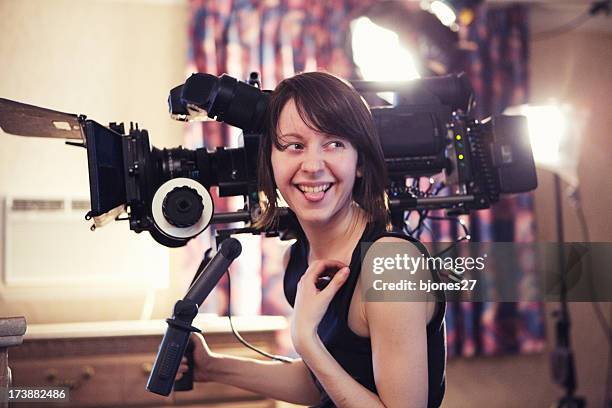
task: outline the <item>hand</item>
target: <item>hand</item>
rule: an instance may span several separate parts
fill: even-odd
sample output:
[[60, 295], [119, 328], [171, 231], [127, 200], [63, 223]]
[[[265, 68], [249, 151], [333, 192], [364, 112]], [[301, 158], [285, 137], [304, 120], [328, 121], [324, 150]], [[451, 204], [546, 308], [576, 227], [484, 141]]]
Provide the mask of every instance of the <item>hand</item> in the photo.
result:
[[[294, 307], [294, 315], [291, 328], [291, 333], [294, 346], [297, 352], [301, 354], [299, 350], [306, 346], [308, 341], [315, 339], [317, 328], [329, 305], [332, 299], [339, 289], [346, 281], [349, 274], [349, 269], [346, 265], [339, 261], [333, 260], [320, 260], [312, 263], [299, 281], [297, 287], [297, 292]], [[321, 291], [315, 286], [317, 279], [328, 268], [335, 268], [339, 269], [325, 288]]]
[[[193, 352], [194, 360], [194, 382], [208, 382], [212, 381], [212, 371], [211, 367], [212, 363], [217, 356], [216, 354], [211, 351], [203, 337], [200, 333], [192, 333], [190, 341], [194, 342], [194, 348]], [[176, 376], [174, 380], [179, 380], [188, 369], [187, 361], [187, 357], [183, 357]]]

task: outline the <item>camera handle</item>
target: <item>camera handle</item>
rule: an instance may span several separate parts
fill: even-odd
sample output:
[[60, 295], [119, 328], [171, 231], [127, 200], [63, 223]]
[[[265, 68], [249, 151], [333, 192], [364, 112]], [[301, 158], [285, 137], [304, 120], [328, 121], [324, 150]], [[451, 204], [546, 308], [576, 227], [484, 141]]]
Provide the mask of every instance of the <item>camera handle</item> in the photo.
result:
[[[191, 300], [182, 299], [175, 304], [174, 311], [174, 316], [166, 320], [168, 327], [161, 344], [151, 373], [147, 385], [147, 389], [151, 392], [162, 395], [168, 396], [173, 388], [177, 391], [184, 391], [193, 389], [193, 344], [189, 342], [191, 332], [201, 332], [200, 330], [190, 325], [198, 312], [198, 305]], [[175, 377], [181, 362], [182, 358], [187, 350], [187, 358], [191, 360], [189, 372], [183, 378], [175, 383]], [[192, 346], [189, 353], [188, 345]]]
[[[191, 390], [193, 386], [193, 344], [189, 342], [191, 332], [202, 332], [191, 325], [198, 312], [199, 305], [201, 305], [233, 261], [241, 252], [241, 246], [238, 240], [231, 238], [227, 238], [220, 244], [218, 253], [209, 260], [205, 259], [198, 268], [198, 276], [191, 286], [183, 299], [178, 301], [175, 305], [172, 318], [166, 320], [168, 327], [159, 348], [155, 362], [146, 387], [148, 391], [168, 397], [173, 388], [177, 391]], [[182, 379], [175, 383], [175, 378], [182, 359], [187, 351], [189, 371]]]
[[193, 353], [195, 347], [193, 341], [189, 340], [184, 354], [187, 359], [188, 371], [184, 373], [182, 377], [178, 380], [174, 382], [174, 391], [189, 391], [193, 389], [194, 375], [194, 357]]

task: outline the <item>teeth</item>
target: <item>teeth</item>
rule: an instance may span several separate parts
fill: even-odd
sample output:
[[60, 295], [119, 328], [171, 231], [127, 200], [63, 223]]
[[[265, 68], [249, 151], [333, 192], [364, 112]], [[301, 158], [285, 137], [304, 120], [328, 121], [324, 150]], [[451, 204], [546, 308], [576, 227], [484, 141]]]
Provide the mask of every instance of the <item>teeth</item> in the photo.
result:
[[317, 186], [312, 186], [298, 185], [298, 187], [302, 192], [307, 193], [315, 193], [326, 190], [330, 185], [330, 183]]

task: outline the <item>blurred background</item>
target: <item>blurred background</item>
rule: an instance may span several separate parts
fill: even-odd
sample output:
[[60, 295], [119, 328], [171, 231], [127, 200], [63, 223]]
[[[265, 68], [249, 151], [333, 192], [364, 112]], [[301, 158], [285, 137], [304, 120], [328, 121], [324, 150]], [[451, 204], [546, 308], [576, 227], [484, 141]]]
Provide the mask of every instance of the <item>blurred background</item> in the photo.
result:
[[[61, 111], [84, 114], [100, 123], [133, 121], [149, 131], [151, 144], [158, 147], [196, 147], [236, 146], [239, 132], [216, 123], [186, 124], [170, 120], [166, 102], [169, 90], [194, 72], [227, 73], [241, 80], [258, 70], [266, 90], [296, 72], [323, 69], [350, 79], [408, 79], [466, 71], [476, 92], [478, 119], [524, 105], [546, 107], [532, 122], [545, 123], [532, 143], [538, 167], [538, 188], [532, 193], [506, 199], [489, 209], [465, 218], [477, 239], [514, 242], [555, 241], [553, 172], [562, 176], [565, 241], [586, 241], [570, 192], [580, 187], [581, 205], [592, 242], [612, 242], [612, 179], [607, 174], [611, 169], [612, 89], [612, 22], [609, 2], [567, 1], [468, 1], [441, 2], [353, 0], [321, 2], [275, 0], [255, 1], [119, 0], [0, 0], [0, 97]], [[0, 316], [25, 316], [29, 325], [78, 324], [121, 321], [154, 321], [168, 317], [175, 301], [183, 296], [205, 249], [211, 246], [210, 230], [180, 249], [169, 249], [156, 244], [149, 235], [130, 233], [127, 223], [118, 222], [92, 233], [83, 217], [88, 208], [89, 194], [86, 151], [52, 139], [22, 138], [0, 133]], [[555, 344], [553, 311], [559, 309], [556, 303], [450, 305], [448, 314], [449, 352], [445, 406], [542, 407], [555, 402], [563, 392], [550, 381], [549, 354]], [[245, 250], [232, 271], [232, 313], [249, 319], [261, 315], [290, 316], [290, 310], [282, 292], [282, 244], [277, 238], [241, 237]], [[610, 304], [570, 303], [579, 394], [586, 398], [589, 406], [604, 406], [610, 378]], [[227, 280], [223, 280], [201, 311], [223, 315], [227, 312]], [[427, 239], [448, 240], [457, 232], [440, 226]], [[293, 353], [286, 334], [274, 333], [280, 352]], [[230, 209], [236, 201], [215, 199], [217, 209]], [[551, 159], [546, 153], [555, 150], [563, 154]], [[557, 140], [562, 132], [568, 140]]]

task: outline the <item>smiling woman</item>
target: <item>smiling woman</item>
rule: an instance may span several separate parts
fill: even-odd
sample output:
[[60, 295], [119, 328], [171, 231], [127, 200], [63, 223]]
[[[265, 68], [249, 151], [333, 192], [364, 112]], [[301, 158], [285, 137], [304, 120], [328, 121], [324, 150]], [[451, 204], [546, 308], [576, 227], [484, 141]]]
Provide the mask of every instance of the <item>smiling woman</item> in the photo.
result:
[[342, 216], [337, 212], [350, 210], [349, 204], [352, 198], [352, 188], [361, 173], [357, 166], [358, 153], [350, 142], [342, 137], [324, 134], [308, 126], [301, 118], [293, 99], [286, 103], [281, 113], [278, 128], [279, 135], [272, 150], [271, 159], [276, 185], [290, 207], [294, 209], [301, 223], [328, 223]]
[[[323, 72], [311, 72], [298, 75], [281, 82], [272, 95], [269, 107], [266, 131], [260, 145], [258, 176], [261, 191], [266, 195], [269, 205], [258, 221], [259, 227], [269, 227], [277, 222], [277, 208], [278, 190], [293, 211], [307, 217], [304, 221], [325, 222], [337, 217], [340, 210], [353, 212], [354, 206], [345, 206], [353, 200], [374, 223], [384, 226], [388, 221], [385, 199], [386, 168], [381, 147], [376, 134], [369, 109], [358, 93], [342, 80]], [[310, 206], [296, 205], [301, 200], [306, 203], [318, 203]], [[315, 193], [312, 188], [320, 189], [323, 184], [324, 192]], [[303, 172], [298, 173], [298, 165]]]
[[344, 407], [439, 407], [444, 394], [445, 379], [444, 301], [400, 302], [367, 302], [363, 290], [367, 285], [361, 278], [361, 257], [362, 243], [400, 243], [404, 253], [422, 250], [419, 243], [406, 236], [387, 232], [388, 217], [385, 190], [387, 184], [384, 158], [369, 109], [358, 93], [344, 81], [326, 73], [308, 72], [283, 80], [271, 94], [264, 134], [259, 145], [258, 181], [269, 202], [257, 224], [262, 228], [275, 227], [280, 195], [286, 201], [299, 225], [298, 237], [285, 258], [284, 293], [294, 311], [291, 328], [292, 343], [300, 357], [288, 364], [277, 361], [268, 363], [216, 354], [209, 349], [201, 335], [194, 351], [196, 381], [214, 381], [234, 385], [277, 399], [321, 408]]
[[[259, 174], [260, 186], [269, 199], [270, 205], [263, 214], [262, 223], [274, 224], [278, 191], [295, 214], [303, 233], [291, 249], [285, 266], [284, 289], [287, 300], [294, 308], [292, 339], [319, 392], [318, 407], [351, 406], [439, 406], [444, 392], [445, 345], [444, 340], [444, 302], [367, 303], [363, 297], [360, 259], [362, 243], [370, 242], [398, 242], [405, 246], [405, 253], [416, 249], [406, 236], [388, 234], [385, 188], [387, 184], [384, 158], [368, 107], [358, 93], [342, 80], [326, 73], [313, 72], [301, 74], [280, 83], [271, 96], [266, 131], [260, 147]], [[319, 286], [320, 280], [329, 275], [326, 286]]]

